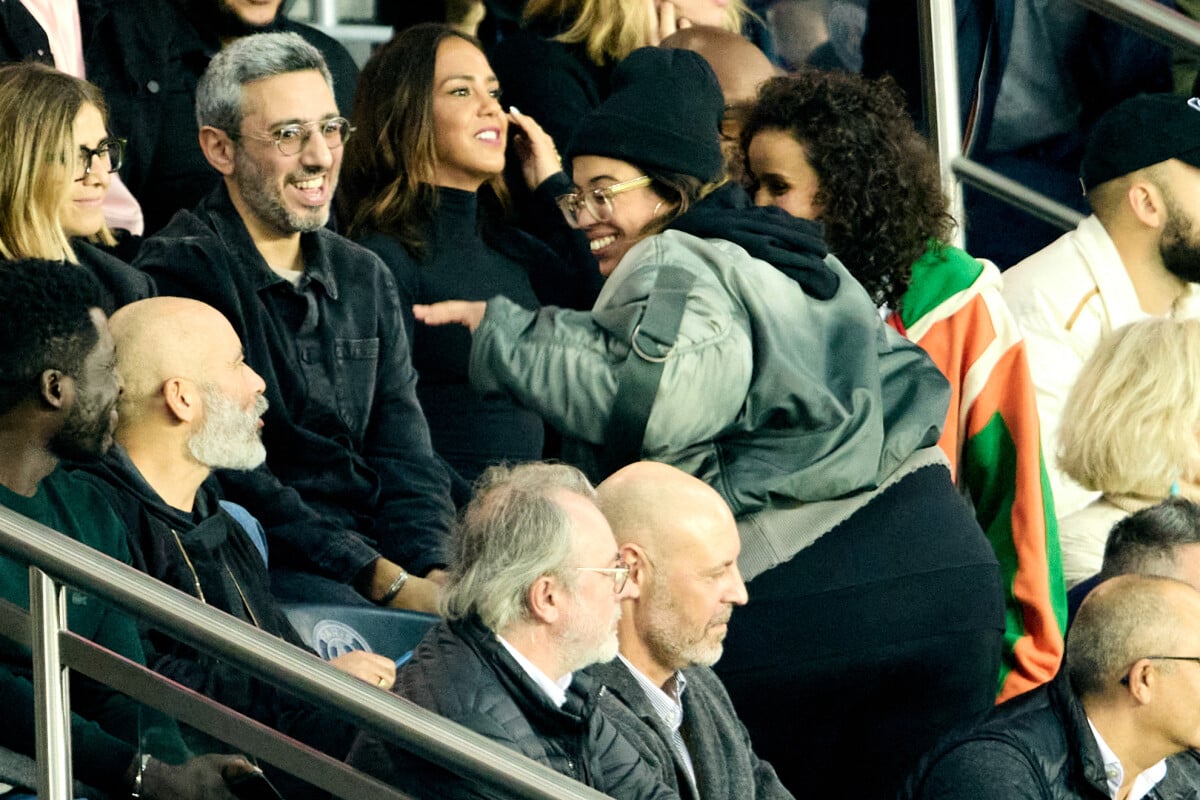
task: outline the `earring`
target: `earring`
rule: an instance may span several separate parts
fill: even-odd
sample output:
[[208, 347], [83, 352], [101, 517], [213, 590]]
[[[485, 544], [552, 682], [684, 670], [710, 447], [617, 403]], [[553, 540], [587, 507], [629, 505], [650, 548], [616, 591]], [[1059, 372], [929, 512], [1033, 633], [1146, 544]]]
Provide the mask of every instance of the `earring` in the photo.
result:
[[652, 213], [652, 215], [657, 215], [658, 212], [663, 204], [663, 201], [660, 200], [656, 205]]

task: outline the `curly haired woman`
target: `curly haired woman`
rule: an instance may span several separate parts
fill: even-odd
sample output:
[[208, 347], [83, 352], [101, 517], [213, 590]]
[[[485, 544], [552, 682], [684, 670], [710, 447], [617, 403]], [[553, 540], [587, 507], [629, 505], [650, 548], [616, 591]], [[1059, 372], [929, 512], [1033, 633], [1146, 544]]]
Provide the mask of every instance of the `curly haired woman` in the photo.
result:
[[797, 217], [822, 221], [830, 248], [879, 305], [889, 324], [926, 350], [951, 383], [952, 397], [940, 444], [950, 461], [957, 483], [973, 501], [977, 517], [1006, 571], [1007, 599], [1006, 659], [1001, 672], [1001, 700], [1043, 683], [1056, 673], [1062, 655], [1065, 599], [1055, 516], [1048, 486], [1044, 482], [1038, 420], [1024, 342], [1000, 295], [1001, 277], [996, 267], [945, 243], [955, 222], [948, 213], [936, 159], [906, 113], [901, 92], [891, 79], [872, 81], [857, 75], [810, 70], [765, 83], [741, 133], [757, 205], [777, 205]]

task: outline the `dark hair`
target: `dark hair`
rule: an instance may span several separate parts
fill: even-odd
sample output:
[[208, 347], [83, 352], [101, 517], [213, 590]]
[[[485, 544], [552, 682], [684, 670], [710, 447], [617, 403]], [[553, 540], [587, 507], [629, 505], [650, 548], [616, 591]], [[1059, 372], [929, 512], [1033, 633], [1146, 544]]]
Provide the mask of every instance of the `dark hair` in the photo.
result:
[[641, 231], [641, 235], [654, 235], [668, 229], [672, 222], [682, 216], [696, 203], [712, 191], [719, 183], [707, 183], [699, 178], [688, 174], [652, 168], [647, 168], [637, 165], [651, 181], [649, 188], [671, 206], [671, 211], [654, 219]]
[[885, 302], [895, 310], [909, 285], [912, 265], [934, 243], [945, 242], [955, 221], [949, 215], [937, 162], [925, 139], [917, 133], [906, 111], [902, 91], [889, 76], [874, 81], [855, 74], [807, 69], [790, 76], [769, 79], [760, 89], [757, 102], [747, 114], [741, 140], [745, 152], [754, 136], [762, 130], [782, 130], [801, 143], [820, 184], [814, 199], [819, 209], [829, 247], [878, 304]]
[[6, 413], [39, 390], [40, 377], [46, 370], [55, 369], [74, 377], [79, 377], [84, 362], [98, 341], [98, 333], [90, 315], [90, 309], [102, 307], [102, 287], [84, 267], [58, 262], [31, 259], [0, 263], [0, 307], [5, 311], [0, 317], [0, 413]]
[[[436, 161], [433, 96], [437, 52], [442, 42], [456, 36], [483, 51], [480, 41], [443, 24], [419, 24], [400, 33], [373, 54], [359, 76], [351, 120], [357, 135], [346, 144], [338, 191], [335, 196], [340, 219], [351, 237], [372, 229], [394, 236], [415, 256], [423, 254], [436, 205], [434, 174]], [[480, 198], [488, 208], [504, 204], [508, 195], [499, 174], [487, 182], [493, 196]]]
[[1136, 512], [1116, 523], [1108, 535], [1101, 572], [1102, 580], [1124, 574], [1149, 574], [1174, 577], [1175, 547], [1200, 543], [1200, 505], [1179, 497], [1172, 497], [1158, 504]]

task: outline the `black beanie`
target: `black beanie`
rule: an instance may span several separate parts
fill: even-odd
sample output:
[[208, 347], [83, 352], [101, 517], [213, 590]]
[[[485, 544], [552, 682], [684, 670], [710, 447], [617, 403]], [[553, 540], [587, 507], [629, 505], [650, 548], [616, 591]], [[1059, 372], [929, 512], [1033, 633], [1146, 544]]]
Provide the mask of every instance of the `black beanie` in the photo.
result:
[[581, 121], [566, 150], [568, 160], [583, 154], [614, 158], [643, 167], [690, 175], [707, 182], [719, 177], [724, 166], [719, 141], [719, 130], [724, 111], [724, 99], [718, 82], [711, 68], [702, 56], [687, 50], [646, 47], [634, 51], [619, 64], [614, 72], [611, 95]]

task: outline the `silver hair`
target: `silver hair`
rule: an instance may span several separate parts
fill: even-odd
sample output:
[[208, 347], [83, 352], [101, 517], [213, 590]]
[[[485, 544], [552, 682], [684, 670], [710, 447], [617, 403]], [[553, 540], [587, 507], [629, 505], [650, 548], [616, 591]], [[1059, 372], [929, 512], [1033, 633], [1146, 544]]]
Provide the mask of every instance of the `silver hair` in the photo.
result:
[[196, 93], [195, 110], [198, 126], [209, 126], [231, 133], [239, 130], [243, 119], [243, 86], [250, 82], [299, 71], [318, 70], [332, 91], [333, 77], [320, 51], [296, 33], [264, 33], [242, 37], [229, 44], [214, 57], [199, 80]]
[[575, 574], [562, 570], [573, 552], [572, 523], [565, 509], [553, 497], [562, 489], [595, 500], [595, 490], [580, 470], [564, 464], [532, 463], [510, 467], [492, 467], [479, 479], [474, 497], [464, 511], [453, 537], [449, 584], [442, 595], [442, 612], [449, 619], [463, 619], [474, 612], [488, 629], [499, 633], [528, 615], [528, 591], [539, 577], [559, 574], [571, 588]]

